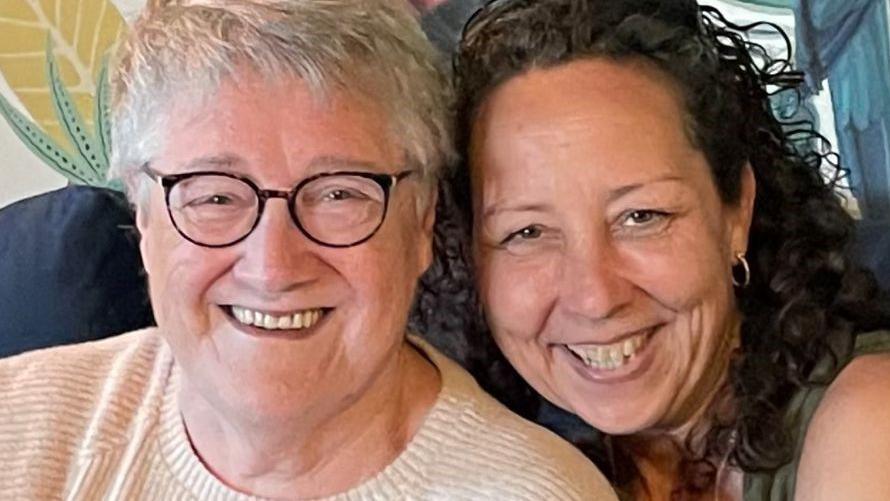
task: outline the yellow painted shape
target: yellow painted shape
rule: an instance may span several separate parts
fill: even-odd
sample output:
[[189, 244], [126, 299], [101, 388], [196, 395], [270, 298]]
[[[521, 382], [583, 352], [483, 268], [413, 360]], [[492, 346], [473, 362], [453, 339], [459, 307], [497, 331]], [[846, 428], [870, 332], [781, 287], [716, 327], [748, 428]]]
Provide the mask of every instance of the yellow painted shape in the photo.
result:
[[103, 56], [118, 38], [125, 27], [123, 20], [110, 0], [0, 0], [0, 71], [35, 121], [60, 144], [68, 146], [53, 110], [45, 67], [46, 63], [45, 52], [47, 36], [52, 37], [55, 53], [64, 82], [88, 126], [93, 124], [93, 99], [97, 84], [96, 79]]

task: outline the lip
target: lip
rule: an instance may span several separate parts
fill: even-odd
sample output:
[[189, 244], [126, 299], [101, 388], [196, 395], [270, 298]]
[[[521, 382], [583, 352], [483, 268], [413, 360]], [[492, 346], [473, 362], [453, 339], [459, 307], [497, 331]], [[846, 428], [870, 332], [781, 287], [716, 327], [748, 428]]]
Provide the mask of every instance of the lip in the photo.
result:
[[570, 341], [553, 343], [559, 345], [588, 345], [592, 344], [605, 346], [606, 345], [616, 344], [625, 340], [636, 336], [643, 333], [650, 333], [646, 336], [651, 338], [651, 331], [657, 330], [662, 324], [656, 324], [630, 331], [607, 340], [587, 341], [588, 340], [574, 342]]
[[[554, 345], [556, 356], [562, 358], [578, 375], [587, 380], [600, 384], [618, 384], [627, 382], [637, 378], [651, 367], [654, 361], [656, 351], [654, 347], [657, 335], [661, 332], [663, 325], [658, 325], [648, 328], [645, 345], [620, 367], [615, 369], [609, 370], [600, 369], [588, 366], [572, 353], [565, 344]], [[640, 329], [628, 335], [624, 335], [615, 339], [612, 343], [640, 334]]]
[[325, 312], [332, 310], [334, 308], [321, 306], [302, 306], [298, 308], [288, 308], [276, 309], [239, 303], [233, 303], [229, 304], [223, 304], [217, 305], [227, 312], [234, 306], [245, 308], [254, 311], [256, 311], [275, 316], [283, 316], [292, 314], [299, 311], [317, 310], [321, 310]]
[[[252, 337], [293, 340], [304, 339], [309, 338], [327, 323], [328, 318], [333, 312], [335, 308], [320, 308], [324, 313], [322, 317], [316, 324], [311, 327], [298, 329], [283, 329], [269, 330], [254, 326], [245, 325], [236, 319], [231, 312], [230, 306], [226, 306], [220, 305], [219, 307], [227, 321], [232, 327], [241, 332]], [[275, 314], [273, 310], [258, 310], [271, 314]]]

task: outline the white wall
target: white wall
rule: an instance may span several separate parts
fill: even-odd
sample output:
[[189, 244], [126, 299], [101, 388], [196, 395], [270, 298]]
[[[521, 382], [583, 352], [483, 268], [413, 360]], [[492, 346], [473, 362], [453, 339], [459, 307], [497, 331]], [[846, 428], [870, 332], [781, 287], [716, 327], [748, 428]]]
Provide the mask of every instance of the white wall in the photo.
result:
[[126, 21], [131, 22], [138, 14], [146, 0], [111, 0]]
[[[5, 119], [0, 118], [0, 208], [15, 201], [47, 191], [62, 187], [66, 184], [66, 179], [38, 159], [14, 133]], [[20, 103], [15, 95], [10, 90], [4, 78], [0, 74], [0, 93], [23, 111]]]

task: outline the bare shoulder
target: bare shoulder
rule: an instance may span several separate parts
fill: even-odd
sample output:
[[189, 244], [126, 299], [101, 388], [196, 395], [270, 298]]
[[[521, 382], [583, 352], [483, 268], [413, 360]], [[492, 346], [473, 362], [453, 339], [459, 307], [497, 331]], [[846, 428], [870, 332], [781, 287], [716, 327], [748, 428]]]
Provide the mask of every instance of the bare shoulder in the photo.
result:
[[890, 467], [890, 354], [873, 354], [858, 357], [849, 364], [829, 387], [813, 417], [807, 432], [797, 476], [796, 498], [809, 500], [836, 499], [884, 500], [890, 498], [890, 482], [887, 477]]

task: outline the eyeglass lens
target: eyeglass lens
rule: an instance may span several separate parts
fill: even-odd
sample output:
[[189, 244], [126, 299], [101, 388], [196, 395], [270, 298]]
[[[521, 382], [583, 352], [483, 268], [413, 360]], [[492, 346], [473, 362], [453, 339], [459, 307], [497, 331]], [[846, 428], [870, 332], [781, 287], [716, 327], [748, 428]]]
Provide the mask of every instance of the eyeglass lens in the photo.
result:
[[[293, 200], [291, 212], [305, 233], [317, 241], [331, 245], [349, 245], [370, 236], [382, 222], [386, 209], [386, 192], [375, 180], [353, 175], [336, 175], [317, 178], [302, 186]], [[228, 176], [208, 174], [182, 180], [171, 188], [168, 203], [172, 219], [178, 230], [188, 238], [201, 244], [214, 246], [227, 245], [243, 238], [252, 231], [259, 217], [260, 201], [257, 193], [248, 183]]]

